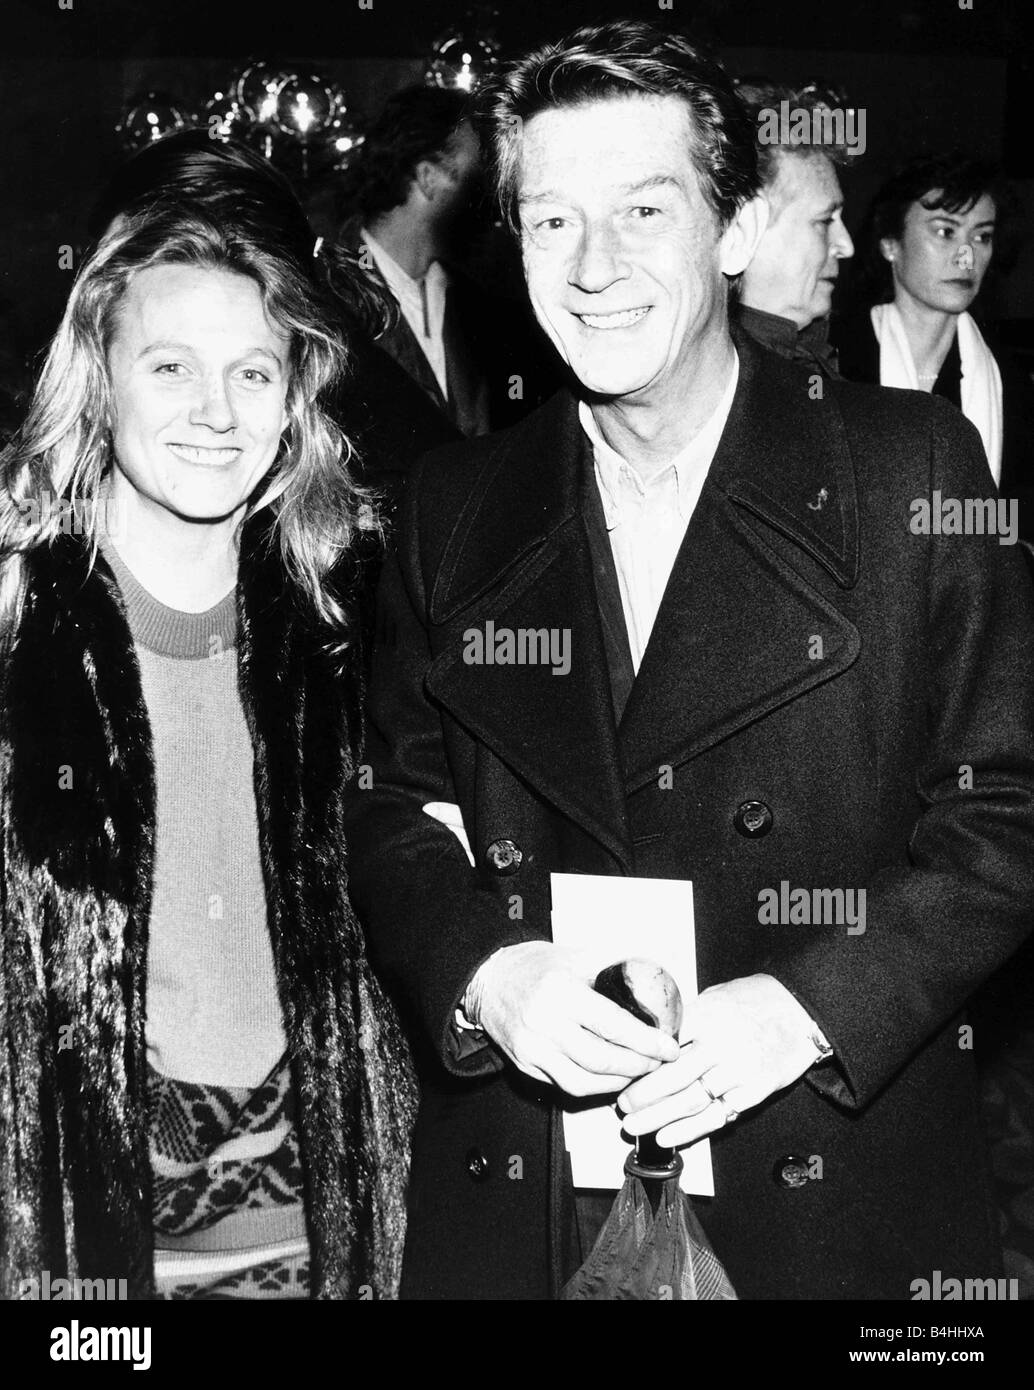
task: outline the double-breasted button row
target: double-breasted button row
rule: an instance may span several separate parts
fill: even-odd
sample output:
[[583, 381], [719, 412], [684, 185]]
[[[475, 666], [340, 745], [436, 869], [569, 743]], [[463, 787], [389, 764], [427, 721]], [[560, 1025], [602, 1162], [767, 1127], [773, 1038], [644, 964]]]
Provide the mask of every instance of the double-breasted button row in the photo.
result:
[[773, 813], [767, 804], [758, 800], [748, 800], [739, 805], [733, 819], [734, 826], [741, 835], [748, 838], [760, 838], [769, 833], [773, 824]]
[[485, 859], [488, 866], [491, 870], [500, 875], [505, 876], [516, 873], [520, 867], [524, 857], [523, 852], [519, 846], [511, 839], [501, 838], [490, 843], [485, 852]]
[[[732, 820], [737, 831], [746, 838], [760, 838], [768, 834], [772, 827], [774, 819], [771, 807], [759, 800], [748, 800], [739, 805]], [[485, 851], [485, 861], [490, 869], [500, 875], [509, 875], [518, 872], [524, 857], [523, 851], [512, 839], [502, 838], [490, 842]]]
[[480, 1182], [485, 1180], [489, 1175], [489, 1165], [487, 1157], [478, 1148], [472, 1148], [466, 1153], [465, 1164], [468, 1175], [473, 1181]]
[[773, 1166], [772, 1175], [777, 1185], [787, 1189], [796, 1189], [807, 1185], [811, 1176], [811, 1167], [809, 1159], [798, 1155], [788, 1154], [779, 1158]]
[[[777, 1159], [772, 1170], [772, 1176], [777, 1185], [786, 1189], [797, 1189], [807, 1185], [811, 1176], [811, 1165], [809, 1159], [800, 1155], [788, 1154]], [[489, 1176], [489, 1163], [485, 1154], [479, 1148], [473, 1147], [466, 1152], [465, 1164], [468, 1175], [474, 1182], [484, 1182]]]

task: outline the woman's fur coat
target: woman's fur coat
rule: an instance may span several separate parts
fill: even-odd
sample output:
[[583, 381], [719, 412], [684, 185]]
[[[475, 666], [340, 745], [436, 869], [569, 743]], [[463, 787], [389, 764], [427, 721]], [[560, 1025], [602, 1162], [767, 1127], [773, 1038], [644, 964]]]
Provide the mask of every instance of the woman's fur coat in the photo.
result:
[[[154, 863], [156, 800], [151, 738], [135, 653], [116, 581], [101, 557], [90, 573], [84, 541], [64, 535], [29, 558], [25, 599], [13, 644], [3, 663], [0, 772], [0, 1297], [15, 1298], [28, 1278], [126, 1278], [131, 1299], [154, 1297], [145, 1046], [147, 950]], [[362, 672], [354, 650], [339, 660], [329, 655], [317, 624], [303, 612], [258, 519], [245, 527], [238, 589], [240, 693], [254, 748], [254, 779], [272, 948], [294, 1076], [316, 1298], [395, 1297], [403, 1242], [409, 1133], [414, 1106], [412, 1069], [397, 1020], [369, 969], [359, 928], [349, 903], [342, 811], [359, 752]]]

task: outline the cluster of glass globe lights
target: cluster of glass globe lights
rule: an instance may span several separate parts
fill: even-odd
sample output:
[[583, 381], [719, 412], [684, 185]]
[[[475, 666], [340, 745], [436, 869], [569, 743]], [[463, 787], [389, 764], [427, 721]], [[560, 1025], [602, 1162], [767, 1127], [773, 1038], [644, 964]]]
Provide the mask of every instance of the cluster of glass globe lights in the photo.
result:
[[[128, 154], [176, 131], [191, 128], [207, 129], [213, 139], [239, 138], [255, 145], [272, 161], [285, 144], [300, 151], [302, 176], [308, 178], [312, 156], [318, 154], [321, 166], [344, 171], [363, 141], [363, 134], [349, 110], [344, 88], [313, 72], [299, 72], [264, 61], [252, 61], [222, 90], [217, 90], [197, 112], [167, 93], [147, 91], [125, 105], [116, 132]], [[425, 81], [428, 85], [471, 92], [499, 63], [499, 41], [483, 33], [452, 30], [435, 40], [425, 64]]]

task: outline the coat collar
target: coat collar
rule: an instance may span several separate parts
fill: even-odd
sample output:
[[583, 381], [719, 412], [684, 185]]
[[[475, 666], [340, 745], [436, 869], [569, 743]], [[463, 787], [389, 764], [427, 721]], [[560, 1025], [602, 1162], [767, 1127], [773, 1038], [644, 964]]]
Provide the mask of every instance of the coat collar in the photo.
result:
[[[737, 333], [742, 373], [727, 424], [675, 565], [619, 731], [614, 726], [606, 662], [580, 494], [591, 460], [573, 396], [561, 394], [520, 426], [493, 441], [443, 553], [428, 605], [432, 623], [443, 630], [426, 682], [430, 693], [540, 792], [607, 846], [627, 873], [633, 871], [625, 797], [658, 777], [658, 769], [684, 761], [852, 665], [859, 649], [858, 633], [827, 596], [805, 557], [844, 591], [857, 581], [859, 520], [852, 457], [828, 382], [757, 348]], [[558, 677], [548, 668], [467, 665], [462, 655], [463, 635], [491, 620], [498, 628], [569, 631], [572, 670]], [[822, 660], [808, 651], [811, 636], [822, 637]]]
[[[756, 346], [744, 332], [732, 330], [740, 360], [740, 378], [728, 420], [708, 476], [708, 484], [786, 536], [827, 569], [840, 586], [848, 589], [856, 582], [858, 558], [858, 508], [853, 463], [836, 403], [823, 394], [829, 386]], [[498, 436], [496, 447], [483, 467], [448, 543], [431, 597], [431, 620], [441, 624], [485, 592], [498, 589], [531, 553], [557, 536], [579, 510], [579, 477], [589, 448], [577, 417], [577, 400], [565, 389], [518, 427]]]
[[842, 419], [830, 382], [757, 347], [743, 331], [733, 331], [741, 362], [741, 380], [730, 418], [712, 466], [710, 481], [730, 498], [788, 537], [829, 572], [841, 588], [851, 588], [857, 581], [859, 516], [854, 464]]

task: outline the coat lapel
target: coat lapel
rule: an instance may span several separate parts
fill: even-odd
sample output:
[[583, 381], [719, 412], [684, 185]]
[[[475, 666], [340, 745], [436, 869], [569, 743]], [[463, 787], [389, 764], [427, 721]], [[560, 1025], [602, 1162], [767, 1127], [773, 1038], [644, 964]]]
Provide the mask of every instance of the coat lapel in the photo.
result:
[[[443, 556], [430, 602], [431, 620], [443, 634], [427, 682], [430, 693], [545, 797], [605, 844], [629, 871], [630, 851], [625, 796], [657, 777], [660, 766], [682, 763], [781, 705], [846, 671], [859, 654], [859, 633], [826, 591], [850, 589], [856, 578], [858, 517], [853, 467], [838, 411], [832, 400], [810, 399], [808, 375], [757, 349], [739, 333], [740, 379], [731, 414], [669, 582], [616, 739], [608, 672], [579, 489], [589, 464], [574, 401], [564, 392], [519, 430], [505, 435], [482, 469]], [[571, 671], [555, 676], [548, 666], [469, 665], [463, 658], [464, 638], [491, 621], [499, 629], [570, 630]]]
[[448, 403], [445, 399], [433, 370], [415, 335], [399, 308], [396, 322], [380, 336], [376, 344], [397, 362], [423, 389], [445, 414], [449, 413]]
[[[741, 375], [729, 419], [676, 561], [621, 725], [621, 745], [630, 793], [656, 778], [660, 767], [684, 762], [755, 720], [846, 670], [859, 654], [859, 636], [854, 626], [820, 590], [821, 574], [806, 579], [807, 564], [795, 550], [802, 550], [845, 590], [854, 584], [857, 566], [857, 505], [853, 469], [838, 412], [832, 402], [808, 397], [809, 378], [737, 336]], [[776, 548], [770, 529], [793, 544]]]
[[337, 240], [344, 246], [369, 259], [363, 261], [366, 276], [377, 286], [386, 304], [395, 306], [391, 325], [376, 336], [376, 348], [392, 358], [419, 385], [445, 415], [450, 415], [449, 406], [427, 357], [410, 327], [394, 295], [372, 261], [372, 256], [362, 238], [362, 218], [354, 215], [340, 228]]
[[[630, 873], [632, 860], [609, 679], [582, 502], [587, 449], [572, 399], [565, 392], [535, 417], [529, 429], [501, 436], [498, 450], [485, 464], [443, 557], [430, 604], [431, 621], [440, 631], [437, 656], [427, 674], [427, 688], [455, 717], [559, 809], [599, 840]], [[567, 674], [555, 674], [550, 664], [477, 664], [464, 659], [471, 635], [505, 632], [545, 632], [565, 644], [571, 663]]]

